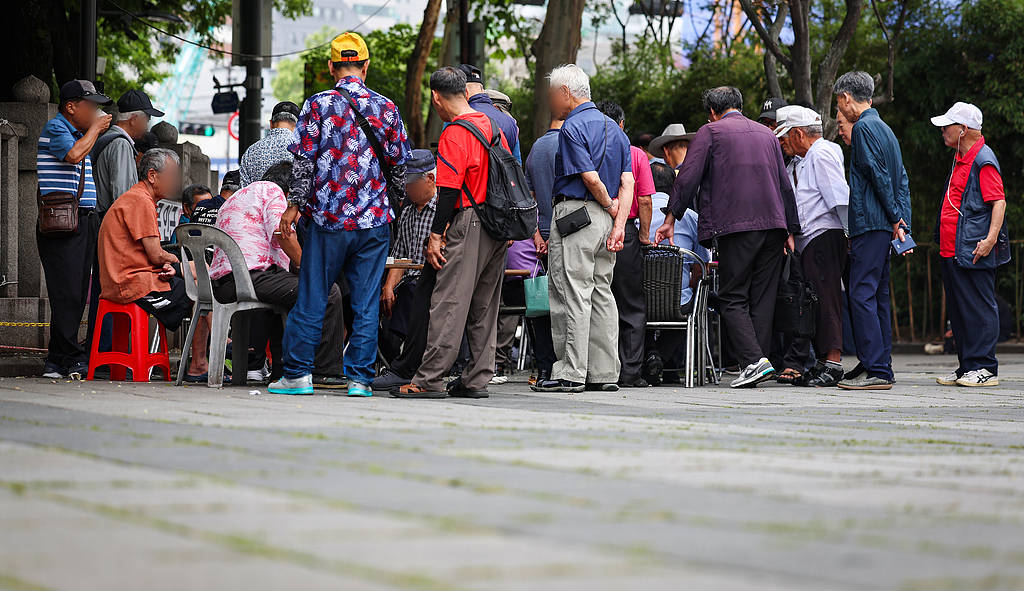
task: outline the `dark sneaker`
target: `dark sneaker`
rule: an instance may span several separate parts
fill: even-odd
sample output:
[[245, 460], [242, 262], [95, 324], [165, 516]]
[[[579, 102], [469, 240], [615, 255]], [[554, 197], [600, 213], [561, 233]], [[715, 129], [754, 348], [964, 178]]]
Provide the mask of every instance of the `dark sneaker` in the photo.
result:
[[644, 362], [643, 376], [651, 386], [659, 386], [662, 381], [662, 372], [664, 367], [664, 363], [661, 357], [658, 353], [651, 353]]
[[82, 380], [86, 378], [90, 369], [86, 362], [79, 362], [68, 369], [68, 377], [75, 380]]
[[892, 388], [893, 382], [883, 378], [871, 376], [850, 380], [845, 379], [836, 384], [839, 388], [847, 390], [888, 390]]
[[372, 389], [376, 391], [389, 391], [398, 387], [409, 384], [412, 380], [403, 378], [390, 370], [384, 369], [379, 376], [374, 379], [371, 384]]
[[816, 371], [814, 376], [808, 379], [804, 385], [811, 387], [836, 387], [843, 378], [843, 371], [841, 366], [829, 364], [824, 365], [816, 366]]
[[617, 383], [610, 382], [608, 383], [586, 383], [584, 389], [587, 391], [596, 391], [613, 392], [618, 391], [620, 387]]
[[43, 378], [56, 379], [64, 379], [68, 374], [68, 369], [57, 365], [54, 363], [47, 361], [44, 367], [44, 371], [42, 375]]
[[843, 377], [843, 381], [856, 379], [867, 373], [861, 362], [857, 362], [859, 363], [850, 371], [845, 373]]
[[662, 378], [662, 384], [669, 385], [675, 385], [683, 383], [680, 376], [678, 372], [672, 371], [663, 371]]
[[621, 380], [616, 384], [620, 387], [625, 388], [646, 388], [651, 385], [642, 377], [637, 377], [631, 380]]
[[775, 374], [775, 369], [767, 358], [762, 358], [757, 362], [753, 363], [744, 368], [740, 373], [730, 384], [731, 388], [753, 387], [761, 382], [771, 378]]
[[531, 388], [533, 391], [544, 392], [561, 392], [576, 393], [583, 392], [585, 388], [585, 384], [566, 380], [556, 379], [550, 379], [533, 385]]
[[449, 396], [455, 398], [463, 398], [480, 399], [489, 397], [489, 393], [486, 388], [481, 390], [472, 390], [464, 386], [461, 377], [448, 383], [447, 390]]
[[313, 382], [315, 388], [339, 389], [343, 389], [347, 387], [349, 383], [345, 376], [314, 375]]

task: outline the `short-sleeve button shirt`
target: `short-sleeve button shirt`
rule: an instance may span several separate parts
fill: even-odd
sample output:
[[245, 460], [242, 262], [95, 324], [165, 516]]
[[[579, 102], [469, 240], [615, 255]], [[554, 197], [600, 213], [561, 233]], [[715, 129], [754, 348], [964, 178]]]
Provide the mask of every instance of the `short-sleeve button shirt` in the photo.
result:
[[559, 142], [555, 163], [555, 173], [554, 196], [564, 195], [571, 198], [592, 200], [583, 182], [581, 174], [590, 171], [596, 171], [611, 197], [615, 198], [618, 194], [622, 172], [632, 172], [630, 145], [627, 137], [617, 124], [598, 110], [593, 102], [586, 102], [572, 110], [566, 119], [559, 133]]
[[[388, 201], [385, 176], [371, 145], [361, 129], [347, 99], [335, 89], [313, 95], [304, 103], [289, 150], [296, 156], [312, 161], [315, 166], [312, 193], [308, 197], [303, 213], [310, 216], [315, 223], [328, 230], [353, 230], [374, 228], [392, 222], [394, 214]], [[373, 128], [384, 152], [383, 156], [391, 166], [402, 166], [411, 155], [407, 133], [397, 107], [391, 100], [367, 88], [359, 77], [345, 76], [337, 83], [350, 93], [362, 114]]]
[[288, 150], [294, 139], [295, 132], [285, 127], [270, 129], [267, 135], [251, 145], [244, 153], [239, 164], [241, 183], [243, 187], [261, 180], [266, 171], [273, 165], [283, 161], [292, 162], [293, 155]]
[[[284, 192], [275, 182], [257, 181], [239, 190], [226, 199], [220, 207], [215, 226], [235, 239], [250, 271], [262, 271], [274, 266], [287, 270], [291, 261], [283, 250], [275, 234], [279, 226], [281, 216], [287, 208], [287, 201]], [[231, 265], [225, 253], [217, 247], [209, 270], [212, 279], [219, 279], [231, 273]]]
[[[56, 192], [66, 192], [77, 195], [79, 180], [82, 171], [82, 163], [73, 164], [66, 161], [65, 157], [77, 140], [85, 135], [73, 126], [61, 113], [54, 118], [48, 121], [41, 132], [38, 142], [37, 161], [40, 194], [45, 195]], [[85, 176], [84, 188], [79, 203], [80, 208], [95, 208], [97, 200], [90, 155], [86, 155], [84, 172]]]

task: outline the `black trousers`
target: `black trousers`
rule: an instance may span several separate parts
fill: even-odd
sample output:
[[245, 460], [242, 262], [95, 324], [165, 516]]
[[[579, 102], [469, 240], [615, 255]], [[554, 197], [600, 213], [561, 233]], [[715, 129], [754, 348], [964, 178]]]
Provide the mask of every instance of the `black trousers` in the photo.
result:
[[50, 331], [47, 361], [63, 369], [88, 360], [88, 344], [83, 347], [78, 338], [80, 325], [89, 299], [92, 272], [97, 245], [100, 216], [92, 210], [79, 209], [79, 229], [72, 234], [57, 236], [47, 236], [37, 233], [37, 246], [46, 281], [47, 295], [50, 308]]
[[[314, 371], [315, 375], [338, 376], [342, 375], [344, 320], [341, 291], [337, 285], [331, 285], [320, 341], [314, 357]], [[295, 305], [297, 299], [299, 279], [297, 275], [273, 265], [266, 270], [250, 272], [257, 298], [262, 302], [279, 305], [287, 309]], [[251, 317], [249, 345], [254, 351], [249, 363], [249, 369], [259, 369], [266, 361], [266, 347], [269, 342], [276, 348], [283, 335], [281, 316], [271, 312], [258, 312]], [[214, 295], [220, 302], [233, 302], [236, 297], [234, 279], [228, 274], [227, 280], [214, 286]]]
[[186, 294], [184, 282], [179, 273], [172, 277], [169, 282], [170, 290], [166, 291], [154, 291], [133, 302], [152, 315], [167, 329], [172, 331], [178, 329], [184, 319], [191, 314], [193, 306], [191, 301]]
[[430, 310], [430, 301], [436, 281], [436, 271], [431, 264], [425, 263], [413, 291], [408, 315], [409, 321], [402, 351], [392, 364], [391, 369], [396, 375], [406, 379], [412, 379], [420, 365], [426, 349]]
[[643, 256], [639, 239], [639, 231], [636, 225], [630, 222], [626, 224], [623, 248], [617, 253], [611, 288], [618, 312], [618, 352], [621, 366], [619, 381], [633, 381], [640, 377], [643, 360], [645, 336], [646, 302], [643, 287]]
[[959, 266], [953, 258], [942, 258], [942, 270], [943, 284], [946, 294], [947, 312], [952, 329], [959, 363], [958, 373], [982, 369], [986, 369], [998, 376], [998, 362], [995, 354], [999, 333], [999, 316], [995, 293], [995, 269], [966, 269]]
[[818, 298], [818, 306], [815, 322], [815, 336], [811, 339], [798, 337], [790, 340], [790, 345], [783, 362], [784, 367], [803, 371], [810, 361], [810, 343], [814, 343], [814, 350], [818, 359], [825, 359], [829, 350], [843, 350], [842, 311], [842, 281], [848, 258], [848, 239], [842, 229], [831, 229], [820, 234], [804, 247], [800, 259], [804, 278], [813, 285]]
[[787, 234], [785, 230], [774, 229], [733, 233], [717, 238], [719, 254], [719, 286], [718, 297], [725, 328], [734, 353], [741, 368], [756, 362], [770, 351], [775, 303], [783, 259], [783, 250]]

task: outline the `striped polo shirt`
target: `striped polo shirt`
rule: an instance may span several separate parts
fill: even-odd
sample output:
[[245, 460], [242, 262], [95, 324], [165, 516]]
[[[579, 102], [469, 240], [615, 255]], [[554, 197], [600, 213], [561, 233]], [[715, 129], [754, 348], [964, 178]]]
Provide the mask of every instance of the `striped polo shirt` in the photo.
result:
[[[61, 113], [45, 124], [38, 141], [37, 162], [40, 194], [44, 195], [55, 192], [66, 192], [77, 195], [81, 163], [73, 164], [66, 161], [65, 157], [76, 141], [85, 135], [75, 128]], [[85, 160], [85, 183], [79, 204], [79, 208], [96, 208], [96, 189], [94, 181], [90, 156], [86, 155]]]

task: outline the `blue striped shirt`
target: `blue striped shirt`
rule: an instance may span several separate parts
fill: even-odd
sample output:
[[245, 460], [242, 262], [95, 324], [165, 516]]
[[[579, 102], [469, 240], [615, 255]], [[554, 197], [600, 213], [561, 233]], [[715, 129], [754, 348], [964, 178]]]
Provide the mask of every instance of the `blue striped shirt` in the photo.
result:
[[[61, 113], [45, 124], [38, 141], [37, 163], [40, 193], [44, 195], [56, 192], [66, 192], [77, 195], [79, 180], [82, 163], [75, 164], [67, 162], [65, 157], [76, 141], [85, 135], [75, 128]], [[96, 204], [96, 189], [93, 177], [91, 158], [86, 154], [85, 161], [85, 181], [79, 207], [84, 208], [94, 208]]]

